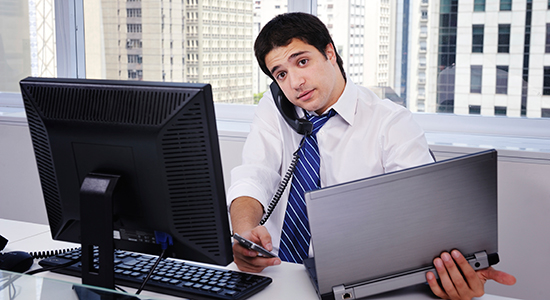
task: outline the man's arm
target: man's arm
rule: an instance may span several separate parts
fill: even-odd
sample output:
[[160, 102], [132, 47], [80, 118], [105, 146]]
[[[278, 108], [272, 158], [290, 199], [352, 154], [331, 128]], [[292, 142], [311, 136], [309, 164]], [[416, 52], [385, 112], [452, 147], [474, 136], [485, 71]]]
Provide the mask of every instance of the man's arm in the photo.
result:
[[[270, 235], [264, 227], [258, 225], [263, 214], [263, 207], [260, 202], [253, 198], [244, 196], [235, 199], [230, 206], [230, 214], [233, 231], [271, 251], [273, 248]], [[234, 261], [240, 270], [250, 272], [261, 272], [265, 267], [281, 264], [280, 258], [269, 258], [259, 257], [256, 251], [249, 250], [243, 247], [238, 243], [234, 243], [233, 246]]]

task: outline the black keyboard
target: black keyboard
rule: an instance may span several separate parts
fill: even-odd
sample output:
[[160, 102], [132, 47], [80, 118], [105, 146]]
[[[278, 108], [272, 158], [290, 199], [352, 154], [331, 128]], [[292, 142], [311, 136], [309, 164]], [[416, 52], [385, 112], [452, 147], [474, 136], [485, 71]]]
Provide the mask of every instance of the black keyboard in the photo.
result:
[[[235, 300], [248, 298], [263, 289], [272, 282], [271, 278], [258, 275], [189, 263], [168, 258], [162, 260], [157, 267], [144, 288], [146, 290], [181, 297], [200, 300], [219, 299]], [[115, 284], [139, 288], [159, 256], [148, 255], [124, 251], [115, 250]], [[38, 263], [43, 267], [50, 267], [64, 264], [80, 257], [80, 249], [43, 259]], [[52, 272], [81, 277], [81, 261], [68, 267], [54, 270]]]

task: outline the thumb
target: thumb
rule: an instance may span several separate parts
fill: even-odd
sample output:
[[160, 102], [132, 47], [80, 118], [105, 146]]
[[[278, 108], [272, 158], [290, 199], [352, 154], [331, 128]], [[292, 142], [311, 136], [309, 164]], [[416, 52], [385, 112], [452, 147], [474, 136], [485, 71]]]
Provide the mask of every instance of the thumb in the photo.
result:
[[486, 280], [493, 280], [501, 284], [508, 285], [514, 285], [516, 282], [516, 278], [512, 275], [508, 274], [508, 273], [497, 270], [491, 267], [488, 268], [480, 271], [479, 271], [482, 278]]
[[273, 250], [272, 241], [271, 236], [267, 230], [264, 226], [258, 226], [253, 230], [253, 234], [260, 240], [260, 245], [270, 251]]

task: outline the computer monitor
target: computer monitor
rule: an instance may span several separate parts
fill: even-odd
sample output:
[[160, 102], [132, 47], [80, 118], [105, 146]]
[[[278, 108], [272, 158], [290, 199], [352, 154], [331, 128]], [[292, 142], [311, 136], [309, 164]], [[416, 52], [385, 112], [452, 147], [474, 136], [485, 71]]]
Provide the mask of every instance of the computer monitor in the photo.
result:
[[[232, 260], [231, 239], [226, 205], [221, 162], [211, 86], [207, 84], [75, 79], [29, 78], [20, 83], [50, 227], [53, 239], [81, 243], [87, 246], [100, 244], [109, 251], [109, 243], [118, 249], [158, 255], [162, 251], [155, 241], [155, 232], [165, 233], [173, 237], [173, 245], [167, 248], [167, 255], [176, 258], [227, 266]], [[86, 207], [81, 212], [81, 198], [87, 198]]]

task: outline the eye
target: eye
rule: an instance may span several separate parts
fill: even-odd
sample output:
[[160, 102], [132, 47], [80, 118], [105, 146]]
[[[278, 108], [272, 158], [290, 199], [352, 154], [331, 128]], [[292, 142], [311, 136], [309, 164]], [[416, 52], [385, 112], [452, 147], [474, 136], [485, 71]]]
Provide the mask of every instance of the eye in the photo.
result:
[[276, 77], [277, 80], [281, 80], [284, 79], [285, 75], [286, 77], [286, 72], [281, 72], [277, 74]]
[[303, 66], [306, 64], [307, 64], [308, 60], [309, 59], [302, 59], [298, 61], [298, 65]]

